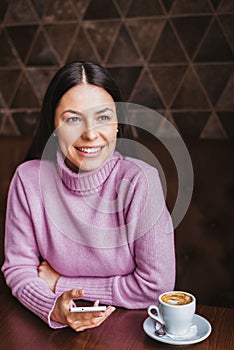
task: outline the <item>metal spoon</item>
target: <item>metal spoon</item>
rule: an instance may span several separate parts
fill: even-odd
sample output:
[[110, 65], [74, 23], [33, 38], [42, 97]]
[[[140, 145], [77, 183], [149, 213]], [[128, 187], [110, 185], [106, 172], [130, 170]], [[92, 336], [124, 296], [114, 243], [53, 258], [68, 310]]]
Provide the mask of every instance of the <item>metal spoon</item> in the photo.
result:
[[[168, 333], [166, 333], [165, 325], [162, 323], [158, 321], [157, 320], [155, 328], [155, 332], [157, 336], [164, 336]], [[157, 327], [158, 325], [159, 327], [159, 328]]]

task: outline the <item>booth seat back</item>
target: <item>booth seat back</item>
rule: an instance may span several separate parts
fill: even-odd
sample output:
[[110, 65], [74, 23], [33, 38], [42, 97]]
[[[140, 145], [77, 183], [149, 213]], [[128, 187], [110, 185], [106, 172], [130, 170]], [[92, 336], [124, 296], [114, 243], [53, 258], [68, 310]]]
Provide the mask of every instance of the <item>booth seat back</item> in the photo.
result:
[[[185, 142], [192, 161], [194, 176], [194, 185], [192, 198], [186, 214], [181, 222], [175, 229], [175, 239], [177, 268], [176, 289], [189, 291], [195, 294], [199, 302], [203, 304], [234, 307], [234, 228], [234, 142], [225, 140], [195, 140]], [[178, 191], [178, 175], [176, 171], [176, 166], [163, 145], [148, 137], [144, 143], [157, 158], [163, 169], [167, 182], [167, 201], [170, 211], [173, 209]]]
[[[234, 256], [233, 252], [234, 244], [234, 168], [233, 143], [222, 140], [199, 140], [186, 143], [191, 157], [194, 173], [194, 188], [191, 202], [184, 218], [175, 230], [175, 240], [177, 267], [176, 289], [189, 291], [195, 294], [199, 303], [211, 305], [229, 306], [234, 308], [234, 281], [233, 277], [234, 265]], [[0, 178], [0, 264], [3, 260], [4, 221], [8, 187], [17, 165], [22, 162], [31, 143], [31, 137], [16, 137], [0, 136], [0, 159], [1, 163]], [[169, 209], [172, 210], [176, 199], [178, 187], [178, 178], [175, 165], [162, 144], [148, 137], [138, 141], [145, 145], [154, 155], [163, 169], [167, 185], [167, 201]]]
[[12, 136], [0, 136], [0, 162], [1, 166], [0, 175], [0, 262], [2, 265], [3, 257], [3, 250], [4, 232], [5, 212], [7, 199], [7, 195], [10, 181], [16, 168], [23, 160], [28, 150], [32, 140], [30, 137]]
[[1, 193], [0, 210], [1, 214], [5, 209], [6, 199], [9, 183], [12, 176], [18, 164], [22, 162], [28, 150], [32, 140], [30, 137], [10, 136], [0, 136], [0, 158], [1, 162], [0, 181], [0, 189]]

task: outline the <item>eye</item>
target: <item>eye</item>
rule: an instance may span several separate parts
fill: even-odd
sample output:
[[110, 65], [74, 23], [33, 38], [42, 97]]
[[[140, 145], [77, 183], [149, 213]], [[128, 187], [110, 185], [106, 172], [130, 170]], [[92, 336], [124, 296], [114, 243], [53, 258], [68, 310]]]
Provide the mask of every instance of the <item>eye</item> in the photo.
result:
[[66, 118], [65, 122], [69, 124], [75, 124], [80, 122], [81, 120], [79, 117], [75, 116], [71, 117]]
[[105, 121], [105, 120], [109, 120], [112, 118], [110, 116], [106, 115], [100, 115], [98, 118], [98, 120]]

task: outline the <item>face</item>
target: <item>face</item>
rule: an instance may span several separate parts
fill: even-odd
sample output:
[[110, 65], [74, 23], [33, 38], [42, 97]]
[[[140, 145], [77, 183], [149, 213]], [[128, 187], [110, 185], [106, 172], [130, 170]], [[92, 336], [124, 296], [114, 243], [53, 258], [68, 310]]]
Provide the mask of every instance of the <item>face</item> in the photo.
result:
[[115, 149], [117, 129], [117, 118], [114, 100], [108, 92], [102, 88], [94, 85], [81, 83], [68, 90], [62, 97], [55, 111], [55, 127], [60, 147], [65, 157], [65, 162], [70, 169], [77, 172], [78, 170], [89, 171], [97, 169], [105, 162]]

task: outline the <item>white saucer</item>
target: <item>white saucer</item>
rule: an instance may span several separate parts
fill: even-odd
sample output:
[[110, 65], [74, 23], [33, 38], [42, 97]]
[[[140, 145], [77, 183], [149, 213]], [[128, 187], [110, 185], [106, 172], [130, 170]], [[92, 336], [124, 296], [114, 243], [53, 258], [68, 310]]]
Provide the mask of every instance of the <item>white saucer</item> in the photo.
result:
[[209, 322], [204, 318], [196, 314], [195, 314], [192, 320], [192, 326], [196, 325], [197, 329], [197, 330], [196, 334], [195, 334], [188, 338], [189, 337], [182, 338], [180, 337], [179, 339], [173, 338], [167, 335], [163, 336], [160, 336], [156, 335], [155, 330], [155, 321], [150, 317], [149, 317], [145, 320], [143, 324], [143, 328], [146, 334], [152, 338], [160, 342], [161, 342], [174, 345], [181, 345], [194, 344], [202, 341], [208, 337], [210, 335], [211, 331], [211, 326]]

